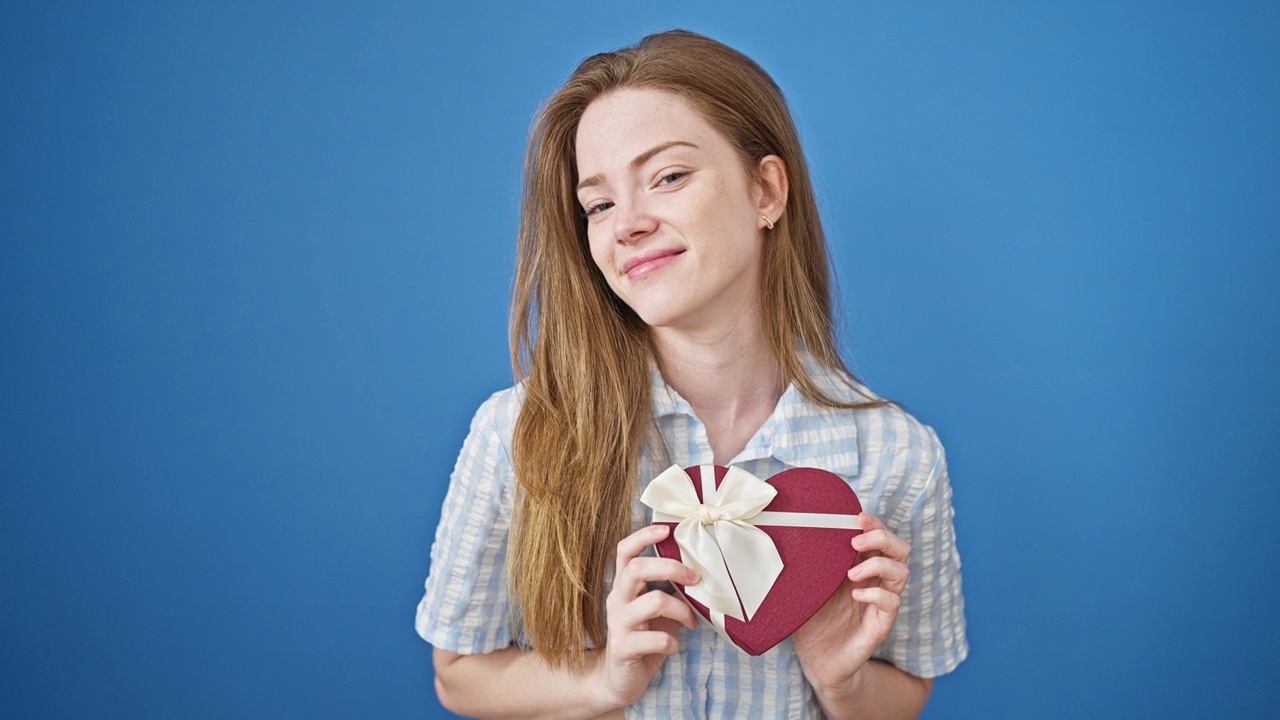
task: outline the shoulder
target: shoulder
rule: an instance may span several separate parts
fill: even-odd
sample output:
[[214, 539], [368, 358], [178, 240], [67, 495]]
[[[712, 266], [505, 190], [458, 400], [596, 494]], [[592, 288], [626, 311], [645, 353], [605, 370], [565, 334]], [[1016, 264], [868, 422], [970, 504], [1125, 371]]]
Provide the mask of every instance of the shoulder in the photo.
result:
[[471, 432], [484, 431], [492, 432], [502, 439], [505, 445], [509, 445], [510, 437], [523, 402], [524, 391], [522, 383], [495, 392], [482, 402], [472, 418]]
[[917, 476], [928, 476], [944, 459], [944, 450], [935, 430], [898, 405], [892, 402], [879, 406], [854, 409], [850, 411], [857, 426], [861, 447], [868, 460], [888, 460], [895, 469]]
[[487, 445], [498, 445], [509, 455], [513, 433], [525, 395], [523, 384], [517, 384], [492, 393], [482, 402], [475, 412], [471, 420], [467, 443], [472, 444], [482, 440]]
[[942, 446], [934, 430], [896, 403], [886, 400], [859, 381], [837, 370], [823, 369], [812, 374], [815, 385], [830, 399], [853, 407], [827, 407], [823, 413], [835, 424], [848, 426], [857, 437], [861, 451], [878, 455], [886, 453], [899, 457], [909, 457], [926, 464], [939, 459], [942, 454]]
[[506, 485], [505, 480], [512, 468], [511, 455], [512, 439], [523, 396], [522, 388], [518, 385], [495, 392], [482, 402], [471, 419], [470, 427], [454, 468], [452, 480], [455, 485], [468, 485], [473, 483], [502, 481], [498, 484]]
[[857, 448], [855, 483], [860, 495], [870, 497], [877, 507], [868, 509], [888, 519], [900, 513], [907, 513], [945, 472], [945, 450], [934, 429], [897, 404], [885, 401], [863, 384], [835, 372], [823, 373], [821, 388], [834, 400], [845, 403], [869, 403], [863, 406], [848, 408], [824, 408], [821, 412], [832, 426], [837, 428], [849, 444]]
[[891, 526], [899, 526], [920, 511], [921, 503], [932, 497], [940, 477], [945, 477], [945, 452], [936, 432], [895, 403], [878, 407], [853, 410], [858, 429], [861, 476], [861, 483], [877, 503], [876, 512]]

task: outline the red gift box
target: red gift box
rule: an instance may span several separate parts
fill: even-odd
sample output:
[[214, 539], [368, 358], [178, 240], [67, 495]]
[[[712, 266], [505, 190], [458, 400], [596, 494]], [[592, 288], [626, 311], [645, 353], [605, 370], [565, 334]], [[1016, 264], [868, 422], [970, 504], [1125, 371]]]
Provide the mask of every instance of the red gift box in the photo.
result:
[[[655, 509], [654, 521], [674, 528], [657, 547], [660, 556], [685, 562], [698, 570], [703, 579], [691, 586], [676, 585], [689, 603], [723, 635], [748, 654], [757, 656], [771, 649], [811, 618], [837, 590], [858, 557], [850, 542], [861, 530], [856, 517], [863, 508], [851, 487], [836, 474], [816, 468], [792, 468], [763, 481], [738, 468], [695, 466], [683, 470], [674, 465], [652, 481], [641, 499]], [[774, 564], [770, 542], [781, 562]], [[714, 475], [714, 490], [704, 478]]]

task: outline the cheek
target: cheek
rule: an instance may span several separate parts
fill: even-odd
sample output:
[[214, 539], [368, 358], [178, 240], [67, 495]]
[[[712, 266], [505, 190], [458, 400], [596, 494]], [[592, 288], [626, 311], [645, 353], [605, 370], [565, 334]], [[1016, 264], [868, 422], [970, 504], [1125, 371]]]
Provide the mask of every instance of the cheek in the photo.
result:
[[699, 206], [699, 215], [712, 229], [711, 235], [719, 241], [716, 249], [721, 252], [743, 252], [745, 243], [753, 242], [756, 238], [758, 217], [751, 202], [750, 196], [744, 185], [722, 177], [717, 184], [714, 193], [710, 193]]
[[588, 245], [590, 252], [590, 258], [595, 265], [603, 274], [612, 285], [612, 273], [610, 269], [613, 263], [613, 244], [604, 237], [605, 233], [597, 228], [588, 227]]

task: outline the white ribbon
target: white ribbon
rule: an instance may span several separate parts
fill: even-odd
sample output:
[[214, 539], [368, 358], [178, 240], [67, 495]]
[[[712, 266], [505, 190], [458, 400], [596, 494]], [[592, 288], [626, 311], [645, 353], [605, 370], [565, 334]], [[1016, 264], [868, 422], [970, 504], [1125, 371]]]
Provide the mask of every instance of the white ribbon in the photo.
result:
[[651, 481], [640, 500], [655, 511], [654, 521], [678, 520], [674, 535], [684, 563], [698, 573], [700, 581], [684, 588], [685, 594], [706, 606], [712, 612], [747, 622], [757, 611], [783, 569], [782, 559], [772, 539], [749, 521], [759, 515], [778, 493], [773, 486], [736, 467], [730, 467], [717, 490], [713, 466], [700, 466], [704, 502], [700, 503], [689, 475], [676, 464]]

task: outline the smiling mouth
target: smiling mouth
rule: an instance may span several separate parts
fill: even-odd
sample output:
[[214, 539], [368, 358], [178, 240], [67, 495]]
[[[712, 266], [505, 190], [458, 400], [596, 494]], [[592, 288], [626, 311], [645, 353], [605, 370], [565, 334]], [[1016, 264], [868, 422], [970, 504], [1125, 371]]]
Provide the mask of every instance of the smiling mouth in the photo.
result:
[[637, 279], [649, 274], [666, 265], [685, 252], [682, 248], [657, 251], [638, 256], [627, 261], [624, 266], [624, 273], [628, 278]]

